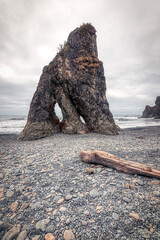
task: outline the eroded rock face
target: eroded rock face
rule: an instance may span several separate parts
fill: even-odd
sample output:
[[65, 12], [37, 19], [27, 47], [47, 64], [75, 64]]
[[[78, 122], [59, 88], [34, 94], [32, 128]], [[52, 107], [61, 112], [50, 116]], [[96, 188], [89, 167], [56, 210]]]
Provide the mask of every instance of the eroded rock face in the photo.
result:
[[144, 112], [143, 110], [142, 118], [151, 118], [160, 119], [160, 97], [159, 95], [156, 99], [155, 104], [155, 106], [151, 107], [147, 105], [145, 108]]
[[32, 140], [41, 138], [49, 136], [55, 133], [60, 133], [59, 120], [55, 113], [54, 109], [56, 102], [54, 98], [53, 94], [51, 91], [50, 84], [51, 76], [44, 71], [43, 70], [43, 74], [42, 74], [36, 91], [34, 95], [31, 103], [26, 126], [20, 134], [19, 137], [20, 140]]
[[[90, 24], [84, 24], [72, 32], [71, 32], [66, 43], [53, 60], [46, 66], [45, 66], [36, 91], [33, 97], [31, 104], [27, 123], [23, 131], [19, 136], [19, 139], [24, 140], [30, 140], [45, 137], [60, 132], [68, 134], [82, 134], [92, 132], [103, 134], [117, 134], [117, 129], [111, 113], [109, 109], [109, 105], [105, 96], [106, 88], [104, 73], [103, 64], [98, 58], [96, 39], [96, 32], [94, 27]], [[61, 123], [55, 113], [54, 108], [57, 102], [62, 111], [63, 119]], [[85, 124], [81, 121], [80, 117], [84, 119]]]

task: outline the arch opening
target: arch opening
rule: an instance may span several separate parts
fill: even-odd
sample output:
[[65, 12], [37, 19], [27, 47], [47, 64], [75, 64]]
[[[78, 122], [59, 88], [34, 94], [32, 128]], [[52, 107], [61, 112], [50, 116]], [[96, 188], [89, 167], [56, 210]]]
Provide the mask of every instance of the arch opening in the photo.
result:
[[63, 119], [63, 117], [61, 108], [60, 108], [58, 103], [56, 102], [54, 110], [55, 110], [56, 115], [59, 119], [60, 123]]

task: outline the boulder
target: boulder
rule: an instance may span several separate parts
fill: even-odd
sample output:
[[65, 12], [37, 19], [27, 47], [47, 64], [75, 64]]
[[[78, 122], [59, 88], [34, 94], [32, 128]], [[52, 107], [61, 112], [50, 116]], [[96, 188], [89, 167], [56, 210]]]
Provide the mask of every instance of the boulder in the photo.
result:
[[151, 107], [147, 105], [145, 108], [141, 117], [144, 118], [149, 118], [160, 119], [160, 97], [159, 95], [156, 99], [155, 104], [155, 106]]
[[[117, 134], [118, 132], [112, 115], [109, 109], [109, 105], [105, 95], [106, 91], [106, 83], [104, 74], [103, 63], [98, 58], [96, 38], [96, 29], [90, 24], [84, 24], [70, 33], [68, 39], [60, 49], [56, 56], [48, 65], [44, 67], [38, 86], [31, 103], [26, 126], [19, 136], [19, 140], [32, 140], [37, 139], [61, 132], [67, 134], [83, 134], [91, 132], [103, 134]], [[63, 119], [61, 122], [56, 115], [55, 110], [55, 105], [57, 102], [62, 111]]]

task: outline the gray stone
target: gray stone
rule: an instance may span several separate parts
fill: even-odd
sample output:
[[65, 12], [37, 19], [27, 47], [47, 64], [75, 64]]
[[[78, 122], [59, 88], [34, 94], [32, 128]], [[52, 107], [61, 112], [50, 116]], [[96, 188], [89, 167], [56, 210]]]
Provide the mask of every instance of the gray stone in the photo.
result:
[[60, 190], [60, 186], [55, 186], [55, 191], [56, 191]]
[[40, 230], [39, 229], [43, 231], [45, 231], [46, 226], [49, 222], [49, 219], [42, 219], [44, 220], [40, 220], [38, 223], [37, 221], [35, 228], [36, 226], [36, 230]]
[[37, 203], [33, 204], [32, 209], [37, 210], [41, 208], [42, 206], [41, 202], [35, 202]]
[[72, 196], [73, 198], [77, 198], [77, 195], [73, 194]]
[[128, 210], [132, 210], [133, 208], [133, 206], [131, 206], [127, 205], [126, 208]]
[[121, 230], [117, 230], [117, 234], [122, 234], [122, 231]]
[[101, 196], [101, 193], [97, 191], [99, 190], [94, 189], [90, 191], [90, 195], [93, 199], [94, 198]]
[[55, 225], [52, 224], [46, 227], [46, 232], [48, 233], [52, 233], [55, 229]]
[[128, 219], [124, 221], [125, 226], [126, 225], [130, 225], [131, 221], [132, 220]]
[[139, 229], [138, 231], [141, 236], [146, 239], [149, 239], [150, 237], [150, 231], [146, 228], [142, 229]]
[[128, 203], [131, 202], [131, 199], [130, 199], [126, 197], [121, 198], [124, 199], [122, 200]]
[[14, 195], [14, 191], [9, 191], [6, 193], [6, 197], [10, 197], [9, 198], [13, 196]]
[[27, 232], [30, 228], [30, 226], [26, 224], [24, 224], [22, 230], [27, 230]]
[[23, 230], [18, 236], [16, 240], [25, 240], [25, 239], [27, 235], [27, 231], [25, 230]]
[[[50, 206], [50, 203], [46, 200], [44, 200], [43, 199], [42, 204], [46, 207]], [[41, 206], [40, 205], [40, 207], [41, 207]]]
[[114, 187], [108, 187], [107, 192], [113, 194], [115, 189]]
[[159, 197], [160, 195], [160, 191], [153, 191], [153, 195]]
[[139, 198], [139, 193], [138, 192], [134, 194], [135, 199], [136, 198]]
[[112, 182], [111, 181], [110, 185], [116, 186], [117, 184], [118, 183]]
[[107, 168], [108, 173], [109, 172], [113, 172], [113, 169], [111, 168]]
[[61, 212], [65, 212], [67, 210], [66, 207], [60, 207], [59, 210]]
[[71, 223], [71, 219], [69, 217], [66, 221], [66, 225], [69, 225]]
[[18, 226], [15, 226], [8, 231], [4, 236], [2, 239], [3, 240], [11, 240], [17, 237], [20, 231], [20, 225], [16, 225]]
[[40, 235], [36, 235], [36, 236], [31, 239], [33, 240], [39, 240], [40, 239]]
[[39, 219], [40, 217], [40, 213], [38, 212], [34, 215], [35, 217], [35, 219]]
[[67, 201], [72, 199], [72, 195], [68, 194], [65, 198]]
[[12, 184], [13, 185], [10, 185], [9, 189], [12, 190], [16, 187]]
[[21, 215], [20, 213], [17, 217], [18, 221], [19, 220], [24, 217], [23, 216], [22, 213]]
[[139, 185], [143, 186], [144, 184], [144, 182], [140, 180], [138, 180], [135, 182]]
[[127, 196], [126, 194], [127, 198], [132, 199], [132, 194], [127, 194]]
[[112, 217], [114, 220], [118, 220], [119, 218], [118, 214], [114, 213], [113, 212]]

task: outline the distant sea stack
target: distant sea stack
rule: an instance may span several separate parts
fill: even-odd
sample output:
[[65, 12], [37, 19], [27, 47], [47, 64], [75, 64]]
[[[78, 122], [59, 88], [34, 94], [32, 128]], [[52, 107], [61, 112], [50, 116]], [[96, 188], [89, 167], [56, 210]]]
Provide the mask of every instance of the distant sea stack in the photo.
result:
[[160, 97], [159, 95], [156, 99], [155, 104], [155, 106], [151, 107], [147, 105], [145, 108], [144, 112], [143, 110], [142, 118], [149, 118], [160, 119]]
[[[68, 39], [60, 49], [56, 56], [48, 65], [44, 67], [43, 72], [40, 78], [37, 89], [33, 97], [30, 107], [27, 123], [25, 127], [19, 136], [19, 140], [33, 140], [49, 136], [61, 132], [67, 134], [75, 134], [96, 133], [113, 135], [118, 133], [113, 117], [109, 109], [109, 105], [105, 95], [106, 91], [106, 87], [103, 64], [98, 58], [98, 55], [96, 39], [96, 29], [90, 24], [84, 24], [70, 33]], [[56, 115], [55, 110], [55, 105], [57, 102], [62, 111], [63, 119], [61, 122]], [[82, 117], [85, 123], [81, 122], [81, 117]]]

